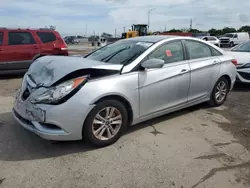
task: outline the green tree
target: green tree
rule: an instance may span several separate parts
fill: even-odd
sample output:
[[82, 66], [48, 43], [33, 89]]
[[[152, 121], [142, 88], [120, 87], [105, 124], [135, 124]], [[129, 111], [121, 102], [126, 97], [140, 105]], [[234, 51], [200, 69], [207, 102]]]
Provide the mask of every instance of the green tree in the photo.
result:
[[236, 32], [237, 30], [235, 28], [229, 27], [224, 27], [222, 30], [222, 32], [223, 34], [228, 33]]
[[190, 29], [189, 32], [194, 33], [202, 33], [204, 32], [197, 29]]
[[182, 30], [178, 30], [173, 28], [174, 29], [172, 29], [166, 32], [173, 33], [178, 32], [182, 32]]
[[218, 30], [217, 30], [213, 28], [212, 27], [209, 31], [208, 29], [208, 33], [212, 34], [210, 35], [216, 35], [214, 36], [218, 35]]
[[250, 35], [250, 26], [245, 25], [247, 26], [243, 26], [237, 30], [240, 32], [248, 32]]

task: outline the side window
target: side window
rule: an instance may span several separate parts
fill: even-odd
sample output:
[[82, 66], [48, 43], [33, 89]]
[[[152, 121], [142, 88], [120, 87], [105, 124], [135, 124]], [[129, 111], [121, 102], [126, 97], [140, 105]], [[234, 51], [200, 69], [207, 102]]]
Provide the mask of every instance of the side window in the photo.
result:
[[148, 56], [149, 59], [154, 58], [160, 59], [164, 60], [166, 64], [176, 62], [185, 60], [184, 59], [184, 53], [181, 41], [175, 41], [177, 42], [172, 42], [165, 44], [162, 46], [158, 48], [154, 51]]
[[195, 59], [208, 57], [212, 56], [212, 53], [209, 46], [200, 42], [187, 40], [185, 43], [186, 43], [187, 50], [189, 54], [190, 58], [191, 59]]
[[0, 45], [3, 45], [3, 32], [0, 32]]
[[43, 43], [47, 43], [51, 42], [56, 41], [56, 35], [55, 37], [54, 33], [50, 32], [37, 32], [37, 34], [40, 39]]
[[235, 33], [234, 38], [238, 38], [238, 35], [236, 34]]
[[8, 44], [11, 45], [20, 45], [35, 44], [35, 41], [32, 35], [28, 32], [9, 32], [8, 36], [9, 40], [8, 38]]
[[216, 38], [211, 36], [207, 38], [209, 39], [207, 40], [211, 41], [215, 41], [216, 39]]
[[215, 49], [211, 47], [210, 49], [211, 49], [213, 57], [214, 56], [219, 56], [224, 55], [222, 53]]

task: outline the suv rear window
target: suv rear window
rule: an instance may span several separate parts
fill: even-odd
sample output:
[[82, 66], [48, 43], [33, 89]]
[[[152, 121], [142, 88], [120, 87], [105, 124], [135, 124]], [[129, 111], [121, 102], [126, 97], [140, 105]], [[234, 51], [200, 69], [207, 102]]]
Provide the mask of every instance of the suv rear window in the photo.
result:
[[3, 32], [0, 32], [0, 45], [3, 45]]
[[9, 32], [8, 36], [9, 40], [8, 38], [8, 44], [11, 45], [21, 45], [34, 44], [36, 43], [32, 35], [28, 32]]
[[43, 43], [47, 43], [51, 42], [56, 41], [56, 35], [55, 37], [54, 33], [50, 32], [37, 32], [37, 34], [40, 39]]

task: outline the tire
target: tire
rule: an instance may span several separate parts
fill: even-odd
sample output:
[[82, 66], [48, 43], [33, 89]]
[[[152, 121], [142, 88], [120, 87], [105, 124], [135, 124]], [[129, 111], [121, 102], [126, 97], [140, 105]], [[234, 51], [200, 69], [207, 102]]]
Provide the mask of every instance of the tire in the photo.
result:
[[[225, 77], [221, 77], [216, 83], [211, 94], [211, 95], [210, 99], [209, 104], [214, 107], [222, 105], [225, 101], [227, 97], [229, 90], [230, 90], [228, 81], [227, 80]], [[221, 94], [218, 96], [222, 96], [223, 94], [223, 98], [217, 97], [215, 96], [218, 95], [218, 92]], [[222, 86], [225, 84], [225, 87], [223, 87], [225, 89], [222, 89]], [[218, 88], [221, 88], [221, 91], [219, 92]], [[224, 91], [226, 92], [223, 92]]]
[[[121, 136], [125, 130], [127, 126], [128, 120], [128, 113], [124, 105], [120, 102], [116, 100], [103, 100], [105, 101], [98, 102], [94, 108], [92, 110], [87, 117], [83, 127], [83, 137], [87, 143], [97, 147], [102, 147], [110, 145], [116, 142]], [[110, 120], [104, 118], [106, 114], [106, 108], [110, 108], [110, 112], [111, 114], [111, 109], [113, 109], [113, 123], [111, 117]], [[121, 117], [121, 122], [117, 124], [114, 124], [114, 122], [119, 122], [119, 120], [115, 119], [114, 118], [114, 117], [118, 117], [120, 115]], [[113, 133], [114, 133], [111, 138], [109, 135]], [[98, 124], [94, 124], [94, 119], [97, 123]], [[101, 115], [103, 117], [101, 120], [100, 118]], [[100, 116], [95, 117], [99, 114]], [[100, 130], [101, 128], [101, 131], [97, 131]]]
[[229, 46], [232, 47], [234, 46], [234, 43], [232, 42], [230, 42]]

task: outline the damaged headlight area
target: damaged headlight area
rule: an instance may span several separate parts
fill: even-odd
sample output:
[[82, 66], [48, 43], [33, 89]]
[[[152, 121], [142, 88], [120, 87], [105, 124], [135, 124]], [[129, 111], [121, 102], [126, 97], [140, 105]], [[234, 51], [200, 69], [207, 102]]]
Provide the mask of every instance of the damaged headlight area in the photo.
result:
[[33, 103], [54, 104], [58, 104], [62, 103], [66, 101], [78, 91], [86, 82], [88, 77], [86, 76], [82, 76], [84, 77], [80, 77], [70, 80], [66, 81], [55, 86], [50, 88], [46, 91], [35, 98], [34, 98], [30, 101]]

